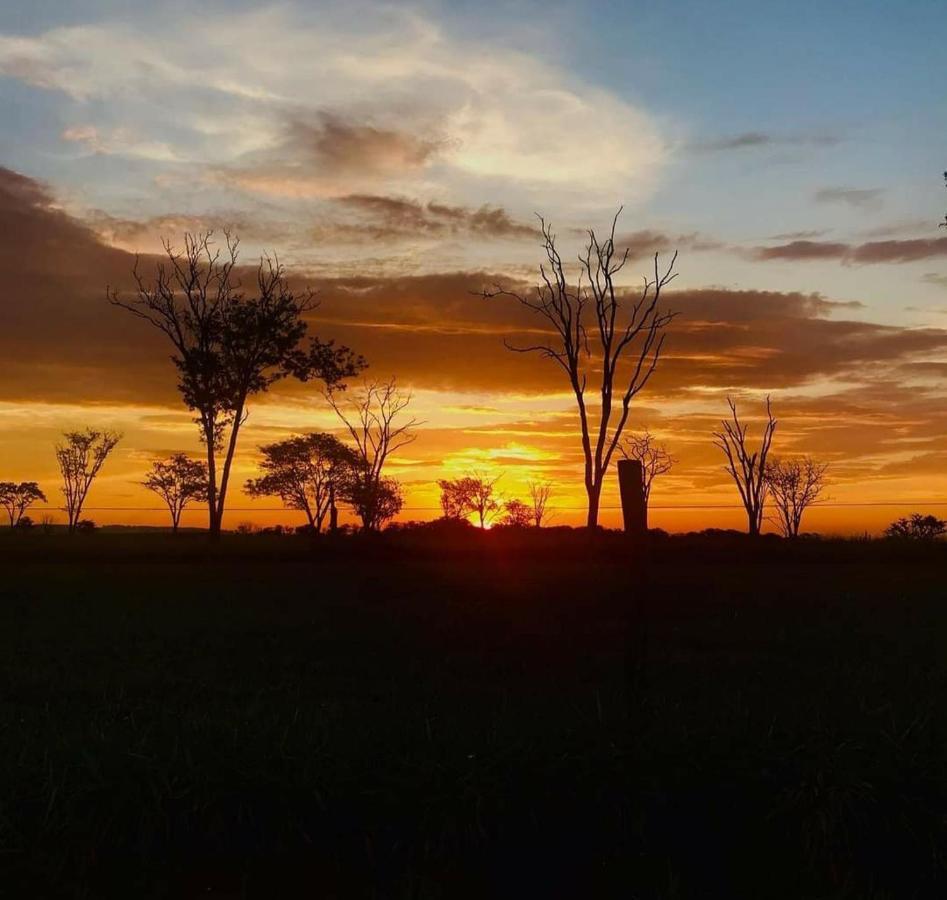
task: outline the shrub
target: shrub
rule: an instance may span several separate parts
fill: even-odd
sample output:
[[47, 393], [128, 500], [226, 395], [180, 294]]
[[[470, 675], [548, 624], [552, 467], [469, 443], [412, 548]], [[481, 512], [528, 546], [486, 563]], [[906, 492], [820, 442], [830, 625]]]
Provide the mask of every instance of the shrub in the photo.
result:
[[919, 513], [915, 513], [907, 517], [900, 518], [887, 527], [884, 533], [886, 537], [891, 538], [918, 540], [933, 540], [947, 532], [947, 522], [932, 515], [923, 515]]

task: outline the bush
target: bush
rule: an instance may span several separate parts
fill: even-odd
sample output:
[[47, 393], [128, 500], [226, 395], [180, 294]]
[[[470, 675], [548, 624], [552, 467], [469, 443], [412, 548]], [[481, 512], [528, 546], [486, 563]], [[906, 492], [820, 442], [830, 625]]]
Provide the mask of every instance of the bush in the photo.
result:
[[98, 528], [94, 521], [87, 519], [83, 519], [78, 522], [75, 527], [75, 530], [80, 533], [92, 533]]
[[23, 515], [17, 523], [16, 528], [22, 530], [28, 530], [33, 528], [35, 523], [29, 516]]
[[915, 513], [906, 518], [900, 518], [887, 527], [884, 533], [886, 537], [890, 538], [931, 541], [947, 532], [947, 522], [932, 515], [923, 515], [919, 513]]

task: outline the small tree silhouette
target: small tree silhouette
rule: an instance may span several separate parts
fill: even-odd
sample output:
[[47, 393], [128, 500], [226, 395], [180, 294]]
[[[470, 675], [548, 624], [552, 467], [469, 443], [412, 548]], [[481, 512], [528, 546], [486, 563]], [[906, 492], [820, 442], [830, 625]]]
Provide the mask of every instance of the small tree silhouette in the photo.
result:
[[817, 501], [824, 489], [827, 464], [817, 462], [809, 456], [798, 459], [781, 460], [776, 459], [766, 464], [765, 479], [776, 508], [779, 525], [785, 537], [794, 538], [798, 536], [803, 515], [808, 507]]
[[154, 461], [151, 472], [141, 484], [162, 498], [168, 506], [172, 522], [172, 533], [177, 534], [182, 513], [188, 504], [195, 501], [206, 501], [208, 489], [207, 467], [205, 463], [191, 459], [182, 452], [173, 455], [166, 461]]
[[932, 515], [923, 515], [919, 513], [915, 513], [907, 517], [900, 518], [887, 527], [885, 531], [885, 537], [931, 541], [947, 533], [947, 522]]
[[550, 482], [531, 481], [528, 486], [530, 498], [531, 516], [531, 520], [534, 527], [538, 528], [542, 527], [547, 518], [547, 507], [553, 488]]
[[358, 477], [361, 461], [359, 455], [333, 435], [321, 433], [311, 433], [261, 447], [263, 476], [246, 482], [246, 492], [252, 496], [278, 496], [287, 507], [302, 511], [306, 516], [309, 526], [317, 532], [321, 532], [326, 517], [335, 503], [342, 501], [349, 502], [354, 484]]
[[364, 531], [374, 531], [400, 511], [403, 501], [397, 483], [390, 479], [383, 478], [383, 469], [390, 456], [417, 440], [415, 429], [421, 424], [415, 417], [405, 420], [402, 415], [410, 404], [412, 395], [399, 389], [394, 378], [386, 382], [370, 382], [349, 396], [345, 405], [335, 391], [327, 391], [325, 396], [353, 440], [360, 462], [352, 489], [350, 502], [362, 521]]
[[506, 526], [516, 528], [529, 528], [533, 523], [533, 518], [532, 509], [524, 502], [515, 498], [504, 501], [501, 523]]
[[17, 527], [21, 522], [27, 509], [33, 504], [40, 501], [47, 502], [47, 498], [36, 482], [0, 482], [0, 503], [6, 510], [9, 517], [11, 529]]
[[494, 495], [494, 489], [501, 476], [491, 479], [480, 473], [475, 472], [461, 478], [453, 480], [442, 480], [437, 483], [441, 489], [441, 505], [446, 518], [463, 518], [470, 514], [476, 514], [481, 529], [488, 523], [501, 508], [501, 503]]
[[641, 434], [631, 434], [620, 443], [619, 450], [625, 459], [635, 460], [641, 463], [642, 473], [642, 483], [645, 505], [647, 507], [653, 482], [655, 478], [670, 471], [675, 461], [664, 445], [657, 444], [652, 434], [647, 430]]
[[104, 463], [121, 438], [121, 434], [109, 431], [98, 431], [87, 427], [84, 431], [65, 432], [63, 436], [64, 440], [56, 445], [56, 454], [63, 480], [64, 510], [67, 514], [69, 533], [75, 532], [80, 523], [82, 508], [90, 488]]
[[770, 398], [766, 400], [767, 421], [765, 425], [759, 450], [751, 451], [747, 445], [748, 426], [740, 423], [734, 401], [728, 396], [727, 401], [731, 411], [731, 420], [722, 420], [722, 431], [713, 432], [714, 443], [727, 457], [727, 470], [737, 487], [748, 518], [748, 533], [753, 536], [759, 535], [762, 524], [765, 501], [768, 487], [765, 475], [767, 459], [772, 444], [773, 436], [777, 423], [772, 414]]

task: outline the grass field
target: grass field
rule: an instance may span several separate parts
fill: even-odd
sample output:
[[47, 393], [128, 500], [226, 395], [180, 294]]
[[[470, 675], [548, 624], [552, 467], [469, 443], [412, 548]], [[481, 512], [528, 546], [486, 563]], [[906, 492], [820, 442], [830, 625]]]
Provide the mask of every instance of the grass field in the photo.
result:
[[229, 536], [214, 550], [198, 535], [4, 535], [0, 543], [0, 897], [386, 897], [862, 898], [947, 896], [947, 549], [861, 543], [664, 539], [645, 558], [618, 537], [470, 535], [444, 546], [403, 537], [314, 543], [301, 537]]

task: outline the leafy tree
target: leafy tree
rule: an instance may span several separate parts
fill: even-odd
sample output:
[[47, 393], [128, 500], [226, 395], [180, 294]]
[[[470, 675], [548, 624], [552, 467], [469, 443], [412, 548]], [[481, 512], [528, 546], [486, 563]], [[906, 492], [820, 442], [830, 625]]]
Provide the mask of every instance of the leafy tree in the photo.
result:
[[122, 437], [119, 433], [87, 428], [83, 431], [67, 432], [63, 435], [64, 440], [56, 445], [56, 454], [63, 480], [64, 510], [67, 514], [69, 533], [76, 531], [78, 526], [89, 520], [80, 521], [82, 508], [92, 484], [110, 454]]
[[345, 406], [334, 391], [326, 391], [326, 397], [352, 438], [359, 461], [349, 501], [362, 521], [363, 529], [367, 531], [375, 530], [399, 512], [404, 502], [400, 490], [395, 481], [383, 477], [383, 470], [390, 456], [416, 440], [416, 427], [421, 423], [415, 418], [405, 419], [403, 415], [411, 401], [411, 394], [401, 391], [393, 378], [386, 382], [370, 382], [349, 396]]
[[248, 415], [248, 400], [289, 375], [304, 381], [317, 378], [333, 388], [365, 367], [365, 360], [348, 349], [311, 337], [306, 347], [302, 343], [308, 332], [305, 316], [317, 306], [313, 292], [293, 290], [278, 258], [262, 257], [256, 271], [252, 290], [244, 291], [238, 272], [238, 240], [225, 231], [226, 252], [216, 249], [210, 232], [199, 235], [186, 234], [183, 252], [164, 242], [165, 259], [158, 264], [153, 279], [147, 280], [135, 265], [136, 294], [130, 300], [114, 289], [107, 292], [111, 303], [145, 320], [168, 338], [174, 350], [172, 359], [179, 376], [178, 388], [187, 407], [193, 410], [207, 454], [209, 529], [213, 538], [220, 534], [229, 479], [240, 430]]
[[167, 461], [155, 461], [151, 471], [143, 482], [143, 486], [160, 496], [168, 506], [172, 522], [172, 532], [177, 534], [182, 513], [188, 504], [195, 501], [206, 501], [208, 486], [207, 467], [205, 463], [191, 459], [183, 453], [173, 454]]
[[361, 471], [348, 490], [347, 500], [363, 524], [363, 530], [370, 532], [379, 530], [402, 510], [404, 500], [399, 483], [393, 479], [368, 477], [365, 472]]
[[524, 502], [515, 498], [504, 501], [501, 524], [509, 527], [520, 528], [529, 528], [533, 523], [533, 510]]
[[933, 540], [947, 533], [947, 522], [932, 515], [923, 515], [919, 513], [915, 513], [907, 517], [900, 518], [886, 528], [885, 537], [928, 541]]
[[767, 421], [764, 428], [759, 450], [752, 451], [747, 444], [748, 426], [740, 423], [734, 402], [728, 396], [727, 401], [731, 411], [731, 421], [722, 420], [722, 431], [713, 433], [714, 443], [727, 457], [726, 469], [737, 487], [748, 518], [748, 533], [753, 536], [759, 535], [761, 529], [768, 484], [765, 476], [767, 460], [777, 423], [772, 414], [770, 399], [766, 400]]
[[779, 525], [785, 537], [794, 538], [798, 536], [803, 515], [808, 507], [818, 500], [824, 489], [827, 464], [817, 462], [809, 456], [798, 459], [782, 460], [776, 459], [766, 464], [765, 478], [776, 509]]
[[[639, 291], [631, 296], [615, 282], [628, 259], [629, 250], [617, 251], [614, 239], [620, 208], [604, 241], [590, 229], [584, 254], [579, 257], [580, 268], [576, 285], [571, 284], [550, 225], [540, 219], [546, 262], [540, 266], [540, 282], [532, 293], [520, 293], [498, 285], [491, 291], [482, 291], [483, 298], [509, 297], [545, 320], [550, 328], [548, 342], [519, 346], [507, 343], [508, 349], [521, 353], [535, 352], [559, 365], [569, 383], [577, 405], [584, 462], [584, 482], [588, 500], [587, 527], [597, 527], [602, 486], [629, 415], [631, 401], [645, 386], [658, 365], [665, 337], [664, 331], [675, 315], [660, 308], [661, 291], [673, 279], [677, 253], [662, 273], [655, 253], [653, 278], [646, 276]], [[585, 393], [590, 379], [597, 381], [597, 396], [591, 405]], [[593, 403], [598, 405], [597, 422]]]
[[458, 479], [437, 481], [441, 491], [441, 505], [446, 518], [463, 518], [470, 514], [475, 514], [482, 529], [501, 507], [500, 501], [494, 496], [494, 488], [500, 477], [490, 479], [477, 472]]
[[0, 482], [0, 503], [5, 509], [9, 517], [11, 529], [17, 527], [21, 522], [27, 509], [36, 502], [47, 502], [47, 498], [36, 482]]
[[321, 433], [312, 433], [261, 446], [263, 476], [246, 482], [246, 490], [250, 496], [278, 496], [287, 507], [302, 511], [306, 516], [309, 526], [318, 532], [322, 530], [325, 519], [338, 501], [348, 502], [359, 471], [361, 460], [359, 455], [333, 435]]

